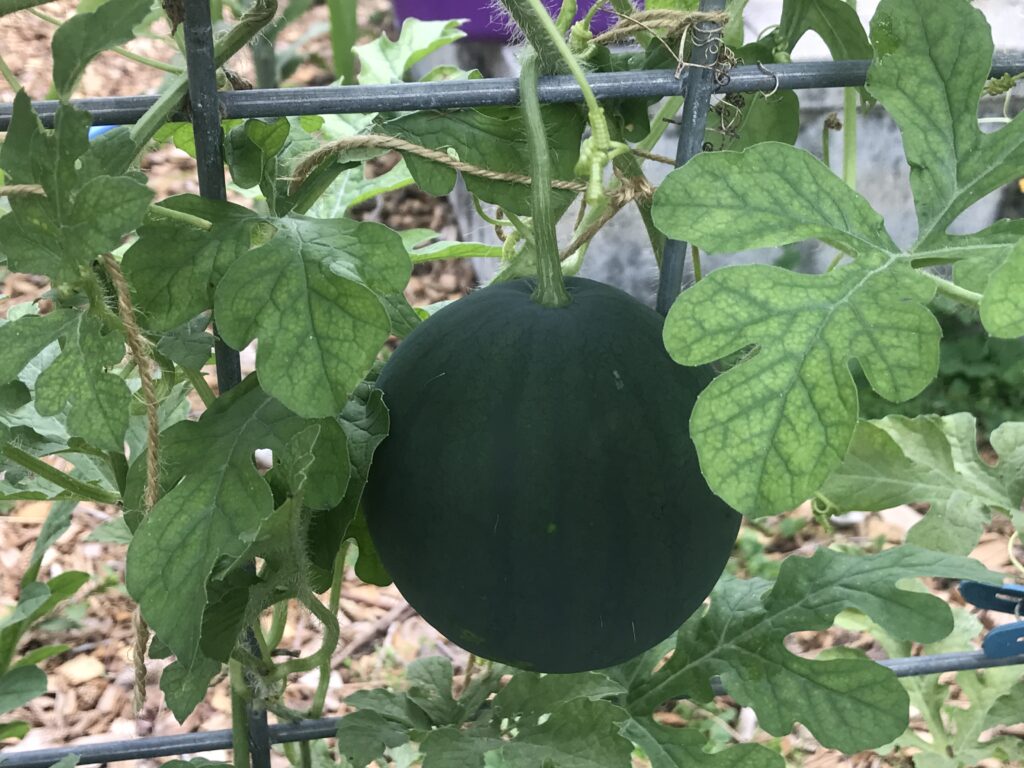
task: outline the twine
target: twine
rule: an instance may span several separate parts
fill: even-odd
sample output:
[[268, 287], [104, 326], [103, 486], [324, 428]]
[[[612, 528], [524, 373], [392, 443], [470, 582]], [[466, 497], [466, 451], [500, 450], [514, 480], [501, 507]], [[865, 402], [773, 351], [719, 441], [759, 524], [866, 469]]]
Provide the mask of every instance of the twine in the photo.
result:
[[[146, 446], [146, 466], [147, 476], [143, 500], [143, 515], [155, 505], [159, 490], [159, 435], [158, 402], [149, 362], [148, 349], [149, 345], [137, 323], [129, 286], [117, 261], [109, 253], [102, 256], [103, 265], [114, 287], [118, 301], [118, 313], [124, 329], [130, 356], [139, 371], [141, 391], [146, 411], [147, 423]], [[134, 685], [134, 710], [137, 716], [146, 702], [146, 671], [145, 661], [149, 640], [149, 628], [137, 607], [133, 615], [134, 640], [133, 647]], [[42, 186], [33, 184], [0, 185], [0, 196], [40, 196], [46, 194]]]
[[41, 185], [33, 184], [16, 184], [14, 185], [0, 185], [0, 197], [5, 196], [9, 197], [24, 196], [41, 196], [45, 195], [45, 191]]
[[[156, 505], [159, 492], [159, 433], [158, 400], [150, 366], [149, 345], [137, 323], [129, 286], [118, 262], [109, 253], [102, 256], [103, 265], [114, 287], [118, 302], [118, 311], [124, 330], [129, 353], [139, 372], [141, 393], [146, 411], [147, 426], [146, 439], [146, 481], [143, 498], [143, 516]], [[149, 629], [137, 606], [133, 615], [134, 640], [133, 645], [134, 690], [134, 710], [137, 716], [146, 702], [146, 654], [150, 637]]]
[[708, 23], [723, 26], [730, 20], [730, 14], [723, 12], [689, 12], [666, 9], [641, 10], [631, 15], [620, 14], [620, 20], [607, 31], [593, 38], [592, 43], [600, 45], [631, 38], [640, 32], [652, 32], [656, 29], [665, 31], [668, 37], [684, 37], [695, 24]]
[[613, 193], [611, 203], [605, 212], [582, 232], [578, 234], [560, 254], [560, 259], [564, 261], [571, 256], [583, 245], [590, 241], [602, 227], [610, 221], [621, 209], [634, 200], [650, 200], [654, 193], [654, 189], [644, 177], [629, 178], [620, 176], [621, 187]]
[[[486, 179], [529, 186], [533, 183], [531, 177], [520, 173], [496, 171], [455, 159], [443, 151], [422, 146], [398, 137], [375, 134], [348, 137], [329, 142], [306, 156], [298, 165], [291, 180], [292, 192], [319, 166], [328, 159], [353, 149], [376, 148], [406, 152], [449, 167], [464, 174]], [[653, 194], [649, 184], [644, 180], [623, 179], [623, 186], [612, 193], [612, 204], [621, 206], [638, 197]], [[550, 186], [554, 189], [585, 193], [588, 187], [587, 182], [553, 179]]]

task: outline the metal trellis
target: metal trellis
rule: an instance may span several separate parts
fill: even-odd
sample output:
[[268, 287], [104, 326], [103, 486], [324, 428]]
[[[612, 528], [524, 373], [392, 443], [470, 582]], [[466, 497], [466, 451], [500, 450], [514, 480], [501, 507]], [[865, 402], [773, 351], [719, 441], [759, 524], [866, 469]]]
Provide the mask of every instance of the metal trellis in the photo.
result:
[[[432, 109], [447, 109], [518, 104], [518, 80], [505, 78], [452, 82], [250, 90], [218, 93], [208, 0], [186, 0], [184, 25], [192, 116], [177, 114], [173, 119], [193, 122], [201, 195], [224, 200], [225, 182], [221, 152], [221, 118], [246, 118]], [[712, 93], [724, 93], [861, 86], [866, 82], [869, 61], [807, 62], [733, 68], [726, 77], [717, 79], [708, 65], [715, 61], [717, 41], [710, 26], [700, 28], [689, 68], [680, 75], [670, 70], [649, 71], [640, 79], [632, 72], [590, 74], [588, 79], [598, 99], [686, 96], [676, 160], [681, 165], [700, 152]], [[0, 757], [2, 768], [45, 768], [70, 755], [77, 755], [80, 765], [206, 752], [232, 747], [232, 731], [221, 730], [22, 752], [8, 752]], [[335, 736], [339, 717], [268, 726], [265, 711], [249, 708], [250, 753], [255, 768], [270, 767], [270, 744], [304, 741]], [[982, 650], [879, 661], [901, 678], [1024, 663], [1024, 654], [1000, 658], [988, 657]], [[95, 125], [134, 124], [157, 99], [153, 96], [77, 99], [71, 103], [90, 112]], [[666, 247], [657, 307], [664, 312], [679, 291], [686, 244], [670, 240]], [[543, 102], [582, 102], [581, 90], [570, 76], [543, 77], [538, 91]], [[241, 382], [239, 354], [218, 340], [215, 349], [218, 379], [222, 391]], [[992, 76], [1024, 72], [1024, 53], [1000, 53], [993, 59]], [[52, 125], [58, 101], [37, 101], [32, 104], [45, 125]], [[8, 129], [13, 106], [0, 104], [0, 132]], [[702, 0], [701, 10], [721, 10], [725, 0]], [[716, 693], [725, 693], [717, 679], [714, 683]]]

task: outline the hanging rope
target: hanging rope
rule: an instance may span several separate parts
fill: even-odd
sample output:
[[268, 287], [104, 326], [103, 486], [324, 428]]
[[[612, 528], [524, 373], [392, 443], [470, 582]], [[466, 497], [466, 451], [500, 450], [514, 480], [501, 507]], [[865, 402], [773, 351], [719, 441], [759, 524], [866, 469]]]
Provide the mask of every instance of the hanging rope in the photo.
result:
[[[115, 290], [118, 302], [118, 313], [123, 326], [130, 357], [138, 369], [140, 378], [140, 389], [146, 412], [147, 425], [146, 438], [146, 481], [143, 497], [143, 515], [147, 514], [156, 504], [159, 493], [159, 433], [158, 400], [152, 374], [149, 344], [138, 325], [131, 297], [130, 288], [118, 262], [109, 254], [104, 254], [101, 260]], [[134, 691], [133, 704], [137, 716], [146, 702], [146, 681], [147, 673], [145, 662], [150, 636], [149, 629], [137, 606], [133, 614], [134, 639], [133, 644]]]
[[[296, 168], [291, 180], [292, 192], [304, 182], [314, 170], [327, 160], [351, 150], [370, 148], [394, 150], [415, 155], [446, 166], [465, 174], [485, 179], [529, 186], [532, 182], [530, 176], [520, 173], [496, 171], [456, 159], [443, 151], [422, 146], [398, 137], [374, 134], [339, 139], [326, 144], [306, 156]], [[653, 193], [644, 179], [640, 185], [634, 180], [623, 180], [623, 186], [611, 193], [611, 199], [614, 205], [621, 199], [628, 202], [642, 195]], [[587, 182], [553, 179], [550, 186], [554, 189], [583, 193], [587, 191]]]
[[41, 196], [45, 195], [44, 189], [41, 185], [33, 184], [17, 184], [15, 185], [0, 185], [0, 197], [7, 196], [7, 197], [28, 196]]
[[[101, 262], [114, 287], [118, 303], [118, 313], [124, 331], [130, 358], [138, 369], [140, 378], [140, 389], [146, 412], [147, 425], [146, 438], [146, 480], [143, 499], [143, 516], [155, 505], [159, 494], [159, 435], [158, 400], [152, 374], [149, 345], [137, 322], [129, 285], [118, 263], [111, 254], [103, 254]], [[149, 640], [149, 629], [137, 607], [133, 615], [134, 710], [137, 715], [145, 704], [147, 671], [145, 661]], [[0, 185], [0, 196], [42, 196], [46, 193], [41, 185], [30, 184]]]

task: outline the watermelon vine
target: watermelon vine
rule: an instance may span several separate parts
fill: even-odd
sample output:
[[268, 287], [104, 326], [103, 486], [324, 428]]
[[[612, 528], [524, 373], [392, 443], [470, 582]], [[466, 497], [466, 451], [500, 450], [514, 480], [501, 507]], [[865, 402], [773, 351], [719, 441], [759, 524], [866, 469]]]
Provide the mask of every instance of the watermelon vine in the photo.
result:
[[[935, 704], [939, 691], [907, 684], [857, 650], [813, 659], [791, 653], [786, 637], [843, 623], [871, 633], [886, 649], [937, 648], [976, 626], [909, 578], [1000, 580], [968, 554], [995, 516], [1021, 527], [1024, 420], [1005, 422], [986, 437], [999, 461], [978, 454], [975, 418], [966, 413], [861, 420], [854, 366], [880, 397], [895, 404], [917, 396], [938, 373], [942, 334], [933, 311], [937, 295], [968, 307], [994, 339], [1024, 336], [1024, 225], [1009, 219], [968, 235], [950, 229], [969, 205], [1024, 175], [1024, 116], [981, 127], [977, 112], [984, 93], [1006, 93], [1020, 77], [988, 81], [994, 52], [988, 23], [967, 0], [881, 0], [867, 35], [852, 7], [840, 0], [785, 0], [779, 25], [744, 45], [742, 0], [727, 2], [723, 40], [735, 58], [750, 64], [786, 60], [806, 32], [817, 32], [836, 59], [872, 59], [861, 102], [877, 101], [901, 129], [920, 232], [909, 248], [896, 243], [873, 205], [811, 153], [794, 147], [800, 116], [797, 96], [744, 94], [723, 100], [709, 116], [707, 150], [653, 188], [642, 170], [680, 101], [598, 101], [585, 83], [586, 71], [634, 71], [680, 66], [694, 45], [692, 3], [681, 0], [639, 23], [631, 3], [613, 0], [623, 26], [596, 39], [569, 0], [553, 20], [539, 0], [509, 0], [507, 6], [526, 37], [520, 107], [224, 121], [223, 154], [241, 205], [184, 194], [157, 201], [136, 160], [155, 140], [195, 151], [189, 124], [168, 123], [187, 91], [188, 75], [171, 73], [158, 99], [139, 121], [90, 141], [91, 117], [71, 102], [77, 81], [96, 54], [126, 42], [154, 10], [149, 0], [109, 0], [66, 21], [54, 36], [53, 84], [61, 102], [48, 129], [20, 90], [0, 152], [0, 257], [7, 270], [41, 276], [51, 287], [43, 301], [8, 308], [0, 333], [0, 500], [53, 502], [14, 606], [0, 618], [0, 709], [11, 712], [47, 690], [42, 665], [62, 647], [28, 648], [25, 633], [84, 585], [84, 573], [40, 580], [40, 564], [81, 499], [121, 509], [128, 542], [125, 584], [154, 635], [151, 658], [172, 658], [160, 678], [167, 706], [184, 721], [227, 667], [238, 708], [250, 701], [286, 720], [323, 715], [331, 658], [339, 643], [338, 600], [347, 563], [366, 583], [388, 584], [401, 547], [374, 512], [392, 503], [410, 464], [493, 449], [509, 466], [580, 467], [572, 497], [541, 471], [509, 480], [489, 465], [479, 491], [497, 510], [532, 482], [560, 505], [533, 504], [513, 535], [490, 517], [460, 527], [488, 553], [495, 536], [518, 557], [491, 584], [540, 566], [542, 542], [560, 539], [555, 519], [524, 533], [596, 488], [630, 488], [617, 511], [593, 499], [602, 520], [563, 551], [600, 541], [580, 573], [603, 558], [636, 564], [637, 593], [674, 600], [673, 627], [631, 627], [633, 605], [615, 604], [618, 585], [599, 584], [621, 641], [611, 653], [580, 607], [590, 593], [573, 583], [565, 635], [592, 639], [583, 666], [561, 658], [543, 675], [506, 647], [459, 686], [448, 659], [418, 659], [401, 685], [349, 696], [335, 749], [342, 766], [415, 760], [424, 768], [501, 766], [623, 768], [640, 755], [653, 767], [784, 765], [778, 752], [763, 744], [714, 745], [697, 728], [670, 728], [653, 717], [669, 701], [711, 702], [713, 677], [776, 738], [801, 723], [821, 745], [845, 752], [927, 742], [907, 731], [909, 705]], [[810, 498], [821, 515], [915, 503], [931, 505], [904, 545], [868, 553], [835, 547], [785, 558], [773, 579], [724, 575], [698, 610], [725, 562], [741, 514], [751, 519], [784, 514]], [[704, 252], [700, 280], [681, 294], [664, 323], [609, 297], [612, 290], [575, 277], [593, 237], [625, 204], [637, 205], [658, 265], [668, 236]], [[357, 204], [412, 183], [435, 196], [451, 192], [459, 172], [477, 208], [502, 233], [503, 246], [438, 241], [435, 232], [405, 234], [348, 215]], [[431, 381], [482, 363], [491, 389], [513, 384], [498, 409], [518, 419], [455, 418], [443, 449], [405, 431]], [[403, 293], [415, 262], [485, 255], [502, 260], [496, 284], [450, 307], [412, 308]], [[363, 84], [402, 80], [423, 56], [461, 37], [456, 23], [409, 20], [396, 38], [353, 47]], [[819, 275], [763, 265], [717, 267], [715, 255], [810, 240], [835, 249], [833, 266]], [[217, 393], [205, 377], [215, 336], [235, 350], [256, 343], [255, 371], [229, 392]], [[515, 401], [541, 361], [574, 360], [566, 404], [538, 397], [532, 412]], [[322, 627], [323, 644], [311, 655], [282, 661], [277, 651], [289, 604], [307, 612]], [[215, 44], [219, 67], [275, 20], [276, 2], [257, 0]], [[624, 387], [657, 404], [620, 428], [621, 445], [587, 448], [615, 413]], [[537, 77], [567, 71], [582, 85], [586, 105], [538, 103]], [[1008, 675], [995, 697], [963, 684], [990, 721], [1024, 701], [1022, 686]], [[546, 335], [564, 343], [556, 355], [533, 330], [527, 356], [515, 337], [540, 310], [573, 316]], [[296, 713], [283, 703], [289, 675], [314, 670], [322, 676], [310, 710]], [[469, 374], [437, 399], [456, 411], [467, 398], [496, 412]], [[982, 729], [958, 721], [956, 736], [930, 742], [975, 758]], [[407, 339], [392, 358], [432, 375], [413, 387], [382, 365], [391, 338]], [[667, 487], [677, 494], [650, 510], [665, 533], [630, 520], [635, 499], [653, 499]], [[364, 178], [364, 163], [396, 148], [402, 161], [377, 179]], [[702, 573], [678, 571], [665, 542], [698, 558]], [[575, 203], [578, 219], [560, 253], [555, 225]], [[580, 455], [550, 455], [556, 421]], [[460, 642], [486, 656], [485, 634], [466, 626]], [[636, 363], [589, 377], [587, 364], [614, 358]], [[504, 615], [512, 641], [559, 623], [536, 620], [525, 633]], [[605, 45], [627, 34], [641, 47], [624, 54]], [[24, 735], [28, 723], [0, 723], [0, 738]], [[444, 346], [446, 337], [475, 350], [471, 361]], [[564, 651], [543, 635], [530, 652]], [[253, 456], [269, 448], [273, 466], [258, 468]], [[710, 363], [722, 371], [696, 396]], [[478, 341], [492, 330], [510, 351]], [[190, 393], [203, 401], [202, 414], [190, 418]], [[497, 309], [474, 315], [491, 295]], [[576, 409], [590, 397], [599, 413]]]

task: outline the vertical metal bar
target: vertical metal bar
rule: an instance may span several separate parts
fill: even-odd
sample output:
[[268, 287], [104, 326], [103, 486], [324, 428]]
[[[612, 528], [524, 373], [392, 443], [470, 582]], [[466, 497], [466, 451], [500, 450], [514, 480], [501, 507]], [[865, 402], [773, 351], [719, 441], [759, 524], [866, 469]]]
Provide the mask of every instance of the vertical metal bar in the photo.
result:
[[[214, 51], [211, 14], [209, 0], [185, 0], [184, 31], [192, 120], [196, 148], [197, 172], [201, 196], [221, 200], [226, 199], [226, 186], [221, 149], [222, 130]], [[270, 739], [266, 711], [250, 703], [247, 707], [250, 752], [253, 768], [270, 768]], [[219, 391], [225, 392], [241, 382], [241, 372], [239, 354], [226, 345], [215, 335], [215, 356]], [[245, 638], [252, 651], [260, 652], [250, 627]]]
[[[713, 67], [717, 60], [721, 44], [718, 25], [702, 23], [696, 26], [690, 64], [687, 70], [686, 90], [676, 157], [676, 167], [683, 165], [700, 152], [703, 146], [707, 116], [710, 108], [710, 100], [716, 86]], [[656, 309], [662, 316], [666, 315], [681, 290], [687, 243], [674, 240], [667, 240], [664, 252], [657, 296]], [[726, 0], [700, 0], [700, 11], [715, 12], [724, 10]]]

